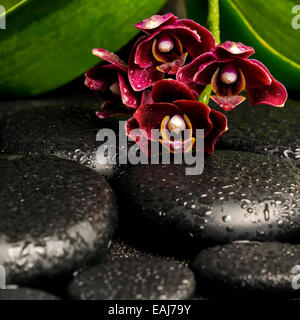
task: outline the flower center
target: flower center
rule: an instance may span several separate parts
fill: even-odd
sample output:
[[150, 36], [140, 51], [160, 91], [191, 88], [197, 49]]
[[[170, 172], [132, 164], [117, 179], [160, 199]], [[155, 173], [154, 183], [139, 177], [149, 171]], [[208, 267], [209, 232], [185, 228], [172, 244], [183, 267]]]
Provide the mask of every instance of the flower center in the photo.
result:
[[165, 116], [161, 123], [160, 130], [162, 138], [163, 139], [159, 139], [163, 146], [167, 148], [170, 152], [175, 153], [182, 152], [186, 152], [190, 151], [193, 146], [195, 139], [192, 135], [193, 135], [191, 122], [185, 114], [181, 115], [176, 114], [170, 118], [170, 116]]
[[167, 126], [170, 131], [175, 133], [178, 134], [182, 131], [186, 129], [186, 124], [184, 118], [180, 115], [174, 115], [169, 121]]
[[159, 51], [163, 53], [167, 53], [171, 51], [174, 47], [174, 41], [168, 36], [162, 36], [158, 41], [158, 46], [157, 46]]
[[236, 82], [238, 78], [238, 73], [234, 65], [232, 64], [226, 64], [222, 69], [220, 77], [221, 81], [226, 84], [232, 84]]

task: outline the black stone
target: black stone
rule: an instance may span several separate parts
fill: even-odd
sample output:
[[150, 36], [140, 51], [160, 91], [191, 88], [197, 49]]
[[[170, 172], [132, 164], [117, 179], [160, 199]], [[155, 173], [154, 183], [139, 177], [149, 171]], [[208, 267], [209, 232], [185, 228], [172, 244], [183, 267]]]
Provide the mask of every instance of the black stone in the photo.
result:
[[168, 260], [172, 260], [177, 261], [186, 265], [190, 264], [187, 259], [181, 258], [179, 259], [173, 256], [168, 256], [157, 253], [158, 250], [151, 251], [149, 248], [144, 248], [140, 246], [133, 245], [133, 244], [123, 240], [116, 239], [112, 241], [109, 252], [103, 257], [101, 261], [112, 261], [120, 259], [125, 259], [133, 257], [137, 258], [146, 257], [151, 258], [156, 257], [160, 257]]
[[230, 112], [224, 113], [228, 118], [228, 124], [229, 130], [218, 140], [217, 147], [222, 149], [241, 150], [261, 153], [275, 155], [284, 159], [300, 167], [300, 103], [293, 100], [287, 100], [286, 104], [284, 108], [278, 108], [264, 105], [250, 106], [247, 101]]
[[300, 266], [296, 271], [296, 273], [292, 273], [292, 267], [299, 265], [300, 257], [300, 245], [295, 245], [286, 243], [272, 242], [245, 242], [218, 246], [207, 249], [199, 253], [193, 262], [192, 267], [202, 288], [206, 287], [207, 292], [216, 296], [220, 293], [226, 292], [239, 295], [244, 294], [260, 294], [265, 296], [269, 294], [300, 295], [300, 291], [293, 289], [292, 281], [299, 285], [299, 280]]
[[[26, 98], [21, 99], [7, 100], [1, 99], [0, 104], [0, 120], [15, 113], [26, 109], [43, 107], [52, 105], [57, 106], [71, 106], [78, 105], [88, 107], [94, 107], [97, 111], [102, 103], [98, 96], [93, 94], [88, 90], [85, 92], [78, 92], [78, 87], [76, 92], [67, 92], [64, 88], [60, 93], [56, 92], [49, 94], [37, 97]], [[82, 78], [81, 83], [81, 87], [84, 80]]]
[[159, 258], [132, 258], [118, 259], [107, 263], [103, 263], [76, 275], [70, 284], [68, 291], [71, 298], [85, 300], [167, 300], [188, 299], [192, 298], [195, 290], [195, 281], [193, 273], [185, 266], [174, 261], [169, 261]]
[[185, 174], [185, 166], [172, 164], [168, 165], [138, 165], [127, 170], [114, 184], [120, 203], [122, 221], [134, 230], [138, 220], [144, 221], [148, 234], [152, 234], [152, 238], [156, 238], [159, 229], [163, 230], [166, 238], [170, 238], [172, 233], [176, 240], [190, 239], [196, 244], [209, 243], [224, 243], [236, 240], [269, 240], [274, 239], [289, 240], [300, 235], [300, 218], [299, 214], [300, 202], [300, 177], [299, 170], [292, 165], [278, 158], [252, 153], [232, 151], [217, 151], [212, 155], [206, 158], [204, 170], [201, 175], [190, 176]]
[[1, 120], [0, 131], [0, 147], [2, 153], [17, 153], [33, 155], [51, 155], [78, 162], [83, 165], [95, 170], [109, 178], [113, 176], [119, 169], [118, 164], [102, 164], [97, 161], [96, 156], [97, 148], [104, 142], [96, 142], [96, 136], [98, 131], [102, 128], [112, 128], [117, 129], [118, 124], [111, 121], [102, 121], [96, 117], [95, 112], [98, 109], [94, 107], [68, 106], [54, 106], [32, 107], [15, 113]]
[[111, 244], [109, 252], [103, 258], [103, 260], [108, 261], [112, 261], [124, 258], [124, 259], [134, 257], [138, 258], [143, 257], [154, 257], [152, 256], [154, 255], [149, 252], [145, 251], [143, 251], [124, 241], [120, 240], [113, 240]]
[[57, 158], [39, 157], [33, 157], [21, 155], [0, 155], [0, 170], [2, 174], [0, 182], [0, 264], [6, 268], [7, 278], [7, 283], [24, 283], [40, 276], [50, 276], [70, 272], [104, 254], [116, 225], [117, 215], [115, 199], [110, 187], [104, 178], [95, 172], [74, 162]]
[[23, 287], [18, 287], [14, 288], [10, 288], [2, 290], [0, 290], [0, 300], [60, 300], [59, 298], [49, 293], [35, 289]]

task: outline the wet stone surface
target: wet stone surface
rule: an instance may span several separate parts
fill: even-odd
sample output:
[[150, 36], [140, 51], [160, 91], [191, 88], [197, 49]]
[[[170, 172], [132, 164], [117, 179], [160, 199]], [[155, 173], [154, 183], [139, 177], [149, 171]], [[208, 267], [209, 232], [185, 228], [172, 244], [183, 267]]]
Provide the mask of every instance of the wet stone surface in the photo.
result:
[[[15, 113], [26, 109], [43, 107], [48, 106], [54, 105], [59, 106], [72, 106], [77, 105], [89, 107], [93, 106], [98, 110], [102, 102], [97, 95], [93, 95], [88, 90], [85, 92], [80, 91], [78, 87], [75, 91], [66, 93], [66, 89], [62, 89], [61, 94], [53, 93], [42, 97], [38, 97], [24, 99], [6, 100], [0, 100], [0, 120]], [[80, 84], [85, 80], [83, 78]]]
[[[130, 167], [98, 164], [96, 160], [96, 150], [100, 143], [95, 141], [99, 128], [119, 129], [111, 122], [103, 122], [94, 115], [102, 102], [90, 94], [84, 94], [17, 101], [0, 101], [0, 152], [15, 153], [20, 155], [0, 154], [0, 265], [6, 266], [7, 282], [38, 287], [39, 289], [22, 287], [0, 291], [0, 300], [49, 300], [61, 298], [89, 299], [196, 299], [229, 297], [278, 295], [299, 298], [300, 291], [293, 289], [291, 282], [300, 283], [297, 277], [300, 269], [291, 270], [300, 262], [300, 245], [270, 241], [279, 240], [300, 243], [300, 173], [296, 167], [300, 168], [300, 103], [289, 99], [283, 109], [266, 106], [251, 107], [246, 102], [230, 112], [225, 113], [228, 118], [229, 130], [217, 143], [217, 148], [239, 151], [217, 151], [205, 160], [205, 170], [201, 176], [186, 176], [185, 167], [174, 165], [158, 165]], [[116, 203], [110, 188], [104, 179], [84, 166], [95, 170], [113, 181], [121, 209], [120, 239], [111, 240], [117, 221]], [[221, 244], [242, 239], [268, 241], [263, 243], [244, 241], [202, 249], [213, 244]], [[49, 155], [75, 161], [80, 164], [60, 159], [44, 157]], [[193, 272], [186, 267], [195, 255], [191, 267]], [[198, 280], [197, 290], [194, 275]], [[77, 270], [72, 281], [73, 270]]]
[[17, 287], [15, 288], [8, 288], [5, 290], [0, 290], [0, 300], [59, 300], [59, 298], [49, 293], [42, 291], [34, 289], [23, 287]]
[[300, 245], [296, 245], [276, 242], [272, 243], [268, 242], [263, 243], [255, 242], [246, 242], [218, 246], [203, 250], [195, 259], [192, 265], [194, 271], [199, 282], [207, 291], [216, 296], [219, 290], [223, 295], [224, 291], [239, 295], [253, 293], [257, 298], [257, 294], [276, 294], [295, 295], [300, 296], [299, 290], [294, 290], [293, 285], [299, 284], [299, 276], [300, 267], [296, 267], [294, 274], [291, 270], [300, 263]]
[[85, 300], [127, 300], [165, 300], [170, 299], [174, 300], [183, 299], [189, 299], [193, 297], [195, 289], [195, 281], [193, 273], [185, 266], [174, 261], [169, 261], [159, 258], [136, 258], [132, 257], [127, 259], [118, 259], [95, 266], [76, 275], [69, 285], [68, 291], [71, 298]]
[[112, 241], [109, 252], [103, 257], [101, 261], [112, 261], [120, 259], [125, 259], [133, 257], [138, 258], [148, 257], [149, 258], [160, 257], [167, 260], [172, 260], [188, 265], [189, 261], [188, 259], [181, 258], [177, 258], [177, 259], [173, 256], [166, 256], [161, 253], [154, 252], [145, 247], [141, 246], [136, 246], [124, 240], [117, 239]]
[[197, 244], [204, 243], [224, 243], [236, 240], [261, 240], [265, 241], [273, 239], [290, 240], [299, 237], [300, 227], [300, 178], [299, 169], [288, 163], [278, 158], [252, 153], [232, 151], [217, 151], [211, 156], [206, 158], [204, 172], [199, 176], [189, 176], [185, 174], [185, 167], [180, 165], [139, 165], [131, 168], [113, 184], [120, 202], [121, 218], [130, 225], [134, 226], [139, 219], [145, 222], [150, 234], [159, 230], [163, 229], [167, 238], [173, 233], [177, 239], [188, 239]]
[[0, 170], [3, 174], [0, 181], [0, 264], [6, 268], [7, 283], [26, 283], [40, 277], [49, 277], [71, 272], [80, 266], [104, 254], [113, 234], [117, 220], [117, 210], [114, 196], [110, 187], [104, 178], [97, 173], [74, 162], [56, 158], [40, 157], [33, 157], [21, 155], [0, 155]]
[[99, 108], [83, 106], [85, 107], [69, 106], [52, 106], [34, 107], [20, 111], [8, 116], [0, 121], [0, 149], [2, 153], [18, 153], [34, 155], [51, 155], [78, 162], [83, 165], [95, 170], [109, 178], [113, 176], [119, 169], [118, 164], [102, 164], [96, 159], [97, 149], [103, 142], [96, 142], [97, 133], [101, 128], [118, 127], [118, 124], [112, 125], [112, 122], [105, 122], [96, 117], [95, 112]]
[[111, 244], [109, 252], [103, 258], [104, 261], [112, 261], [120, 259], [125, 259], [133, 257], [137, 258], [144, 257], [153, 257], [153, 256], [150, 252], [144, 251], [141, 250], [124, 241], [120, 240], [113, 240]]
[[232, 111], [224, 114], [228, 117], [229, 130], [218, 140], [217, 147], [223, 149], [242, 150], [275, 155], [287, 160], [300, 168], [300, 103], [293, 100], [288, 100], [284, 108], [279, 108], [263, 105], [259, 105], [254, 107], [245, 102]]

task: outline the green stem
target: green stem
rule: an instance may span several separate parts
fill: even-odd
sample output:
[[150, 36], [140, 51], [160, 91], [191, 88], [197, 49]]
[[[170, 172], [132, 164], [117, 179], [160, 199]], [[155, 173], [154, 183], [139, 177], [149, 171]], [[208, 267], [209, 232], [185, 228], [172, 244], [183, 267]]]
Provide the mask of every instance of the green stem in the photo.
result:
[[[207, 24], [209, 29], [213, 35], [216, 41], [217, 46], [220, 42], [220, 38], [219, 17], [219, 0], [208, 0], [208, 15]], [[208, 104], [210, 98], [211, 92], [211, 86], [210, 84], [205, 87], [205, 88], [199, 97], [199, 101], [205, 104]]]
[[208, 0], [208, 15], [207, 24], [209, 29], [213, 35], [216, 41], [217, 46], [220, 42], [220, 38], [219, 19], [219, 0]]

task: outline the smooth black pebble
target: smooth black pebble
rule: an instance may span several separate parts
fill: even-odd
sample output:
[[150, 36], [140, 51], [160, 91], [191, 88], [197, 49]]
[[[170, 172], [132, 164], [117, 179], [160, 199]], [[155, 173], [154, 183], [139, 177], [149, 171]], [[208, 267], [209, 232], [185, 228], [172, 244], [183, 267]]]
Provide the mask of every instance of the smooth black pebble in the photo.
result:
[[[96, 117], [95, 112], [95, 107], [65, 106], [45, 106], [31, 108], [14, 113], [1, 120], [0, 139], [0, 147], [2, 153], [17, 153], [33, 155], [51, 155], [70, 160], [76, 161], [83, 165], [95, 170], [110, 179], [119, 169], [118, 162], [109, 164], [101, 163], [103, 156], [97, 158], [97, 151], [100, 146], [108, 146], [107, 142], [96, 142], [97, 132], [101, 129], [113, 126], [111, 122], [105, 122]], [[119, 152], [117, 155], [118, 158], [122, 152]], [[107, 157], [107, 152], [103, 155]]]
[[299, 239], [300, 235], [300, 174], [298, 168], [278, 158], [252, 153], [220, 150], [205, 159], [205, 165], [203, 173], [199, 175], [186, 175], [185, 165], [138, 165], [127, 170], [114, 184], [120, 203], [122, 223], [132, 230], [139, 229], [141, 225], [136, 222], [142, 220], [149, 234], [155, 235], [159, 229], [164, 230], [165, 238], [170, 238], [172, 233], [177, 240], [187, 239], [201, 243], [225, 243], [237, 240], [270, 240], [274, 239], [289, 240], [295, 237]]
[[217, 147], [222, 149], [241, 150], [274, 155], [287, 160], [300, 168], [300, 102], [288, 99], [283, 109], [265, 105], [251, 106], [246, 102], [230, 112], [224, 113], [228, 118], [228, 122], [229, 130], [218, 140]]
[[125, 259], [118, 259], [97, 265], [76, 275], [70, 284], [68, 289], [70, 297], [74, 299], [89, 300], [168, 300], [189, 299], [193, 297], [195, 289], [195, 280], [192, 271], [182, 264], [176, 262], [158, 258], [136, 258], [132, 257]]
[[139, 248], [137, 248], [130, 244], [124, 241], [120, 240], [113, 240], [111, 244], [109, 252], [102, 258], [106, 261], [113, 261], [118, 259], [125, 258], [123, 259], [134, 257], [138, 258], [143, 257], [154, 257], [152, 256], [154, 255], [147, 251], [144, 251]]
[[300, 245], [275, 242], [238, 242], [232, 244], [222, 245], [210, 248], [200, 252], [192, 263], [192, 267], [201, 286], [213, 295], [217, 295], [225, 292], [239, 295], [243, 294], [269, 294], [300, 295], [299, 287], [300, 281], [300, 268], [299, 264], [300, 258]]
[[23, 287], [15, 287], [17, 288], [12, 288], [0, 290], [0, 300], [60, 300], [59, 298], [49, 293], [35, 289]]
[[[163, 255], [161, 252], [160, 254], [155, 250], [154, 252], [146, 248], [139, 246], [138, 247], [126, 241], [119, 239], [114, 239], [111, 244], [109, 252], [103, 257], [101, 261], [111, 261], [123, 258], [125, 259], [133, 257], [139, 258], [144, 257], [152, 258], [153, 257], [160, 257], [168, 260], [172, 260], [177, 261], [186, 265], [190, 262], [185, 258], [180, 257], [180, 258], [169, 255]], [[138, 238], [137, 241], [138, 243]]]
[[106, 180], [99, 174], [74, 162], [57, 158], [39, 157], [33, 157], [22, 155], [0, 155], [0, 170], [2, 174], [0, 181], [0, 262], [6, 269], [7, 283], [17, 284], [29, 281], [40, 276], [51, 276], [73, 271], [79, 266], [83, 265], [105, 253], [117, 223], [117, 209], [114, 195]]

